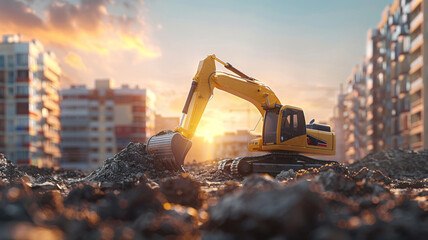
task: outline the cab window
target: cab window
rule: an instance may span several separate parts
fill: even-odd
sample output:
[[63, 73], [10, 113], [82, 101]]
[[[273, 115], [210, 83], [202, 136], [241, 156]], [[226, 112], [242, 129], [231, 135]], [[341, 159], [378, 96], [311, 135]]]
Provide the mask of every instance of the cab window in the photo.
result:
[[270, 144], [276, 144], [277, 127], [278, 119], [278, 113], [277, 113], [269, 111], [266, 113], [264, 124], [263, 139], [263, 143], [266, 144], [272, 143]]
[[285, 109], [282, 116], [281, 123], [281, 142], [283, 142], [302, 135], [306, 134], [306, 128], [304, 116], [303, 111], [292, 109]]

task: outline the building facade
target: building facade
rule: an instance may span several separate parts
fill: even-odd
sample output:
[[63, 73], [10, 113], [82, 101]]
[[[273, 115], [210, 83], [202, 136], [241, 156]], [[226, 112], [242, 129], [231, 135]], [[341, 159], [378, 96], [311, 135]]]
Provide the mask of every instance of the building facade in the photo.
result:
[[0, 45], [0, 152], [4, 153], [8, 159], [18, 164], [30, 164], [41, 167], [54, 167], [61, 156], [59, 145], [60, 141], [59, 102], [59, 85], [61, 70], [54, 54], [45, 50], [42, 44], [35, 40], [29, 41], [23, 41], [19, 35], [5, 35]]
[[260, 155], [260, 152], [252, 152], [248, 151], [248, 143], [252, 140], [257, 137], [246, 130], [238, 130], [235, 132], [227, 132], [223, 135], [214, 137], [214, 148], [213, 153], [214, 159], [219, 159], [232, 158], [246, 156], [251, 156]]
[[341, 100], [341, 105], [343, 114], [343, 143], [345, 147], [344, 149], [346, 160], [353, 159], [359, 159], [365, 156], [367, 152], [367, 126], [366, 93], [366, 86], [367, 70], [364, 64], [355, 67], [347, 82], [346, 88]]
[[387, 148], [398, 148], [420, 150], [428, 148], [428, 139], [424, 138], [428, 132], [428, 119], [423, 116], [428, 107], [428, 99], [424, 97], [428, 84], [428, 76], [424, 75], [425, 66], [423, 61], [425, 53], [425, 37], [428, 33], [424, 29], [425, 18], [426, 14], [423, 0], [396, 0], [392, 5], [385, 8], [381, 20], [376, 28], [370, 30], [367, 35], [366, 54], [360, 66], [355, 69], [347, 83], [347, 90], [345, 94], [344, 103], [338, 102], [337, 109], [342, 106], [340, 116], [344, 119], [342, 127], [345, 137], [345, 159], [350, 160], [358, 160], [368, 153], [380, 151]]
[[428, 64], [425, 64], [424, 60], [428, 58], [428, 31], [427, 27], [428, 21], [428, 6], [425, 6], [426, 1], [418, 0], [412, 0], [410, 6], [410, 14], [409, 18], [410, 24], [411, 48], [410, 53], [410, 74], [409, 78], [410, 82], [410, 129], [409, 133], [410, 137], [410, 147], [417, 150], [424, 149], [428, 149], [428, 116], [424, 113], [428, 113]]
[[159, 114], [156, 114], [155, 117], [155, 133], [166, 130], [174, 130], [179, 124], [179, 117], [165, 117]]
[[106, 159], [112, 156], [124, 148], [131, 142], [143, 142], [154, 133], [155, 116], [154, 111], [155, 97], [153, 93], [147, 89], [131, 88], [125, 85], [120, 88], [113, 88], [111, 80], [106, 79], [95, 80], [95, 89], [88, 89], [85, 85], [75, 86], [61, 91], [62, 100], [61, 105], [61, 117], [62, 129], [61, 134], [63, 159], [62, 157], [61, 166], [67, 168], [96, 168]]

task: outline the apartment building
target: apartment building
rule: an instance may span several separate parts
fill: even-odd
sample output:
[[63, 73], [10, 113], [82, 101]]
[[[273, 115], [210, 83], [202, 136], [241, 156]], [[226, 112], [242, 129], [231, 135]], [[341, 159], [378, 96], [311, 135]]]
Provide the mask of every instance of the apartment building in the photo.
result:
[[355, 159], [359, 159], [365, 156], [367, 152], [367, 124], [366, 117], [367, 119], [366, 100], [366, 86], [367, 70], [365, 65], [360, 65], [355, 67], [347, 82], [345, 93], [341, 94], [340, 104], [343, 115], [343, 142], [346, 161], [349, 161]]
[[337, 98], [338, 103], [334, 108], [333, 112], [333, 116], [330, 120], [330, 124], [332, 127], [334, 133], [335, 131], [336, 137], [336, 153], [334, 157], [334, 160], [338, 162], [344, 162], [346, 161], [345, 152], [346, 151], [345, 144], [345, 135], [344, 130], [345, 132], [344, 123], [345, 119], [344, 115], [345, 109], [345, 102], [344, 100], [346, 96], [343, 91], [343, 85], [341, 85], [340, 88], [340, 92]]
[[67, 168], [84, 168], [88, 169], [97, 167], [106, 159], [112, 156], [124, 148], [131, 142], [144, 142], [154, 133], [155, 117], [154, 111], [155, 97], [153, 93], [147, 89], [131, 88], [125, 84], [120, 88], [114, 88], [112, 79], [100, 79], [95, 81], [95, 89], [89, 89], [84, 85], [72, 86], [61, 91], [62, 102], [61, 103], [61, 117], [62, 129], [61, 133], [62, 145], [61, 149], [63, 154], [61, 166]]
[[59, 132], [60, 128], [59, 115], [60, 114], [58, 93], [61, 70], [54, 54], [46, 50], [42, 44], [36, 40], [25, 41], [18, 35], [4, 35], [0, 46], [0, 152], [4, 153], [8, 159], [18, 164], [30, 164], [41, 167], [53, 167], [58, 161], [61, 156], [59, 147], [60, 139]]
[[[424, 74], [424, 56], [425, 52], [424, 43], [425, 36], [424, 27], [424, 2], [420, 0], [396, 0], [392, 5], [385, 8], [381, 20], [376, 28], [369, 30], [367, 37], [366, 54], [361, 66], [366, 66], [359, 70], [355, 70], [348, 81], [348, 90], [345, 100], [346, 106], [342, 108], [344, 121], [343, 126], [346, 142], [346, 156], [347, 160], [359, 159], [368, 153], [375, 152], [388, 148], [398, 148], [420, 150], [428, 147], [428, 139], [424, 140], [425, 133], [428, 129], [428, 120], [423, 117], [428, 101], [424, 96], [427, 86], [427, 78]], [[353, 140], [358, 140], [355, 130], [357, 121], [365, 128], [360, 136], [360, 144]], [[357, 111], [357, 105], [364, 107]], [[360, 152], [358, 156], [358, 151], [353, 152], [360, 147]]]
[[410, 129], [409, 133], [410, 137], [410, 147], [415, 150], [428, 149], [428, 116], [424, 114], [428, 113], [428, 65], [424, 64], [424, 60], [427, 59], [428, 53], [428, 45], [426, 40], [428, 39], [428, 31], [425, 19], [428, 17], [428, 6], [425, 6], [426, 1], [418, 0], [412, 0], [410, 6], [410, 14], [409, 18], [410, 24], [411, 48], [410, 53], [410, 70], [409, 74], [410, 86]]

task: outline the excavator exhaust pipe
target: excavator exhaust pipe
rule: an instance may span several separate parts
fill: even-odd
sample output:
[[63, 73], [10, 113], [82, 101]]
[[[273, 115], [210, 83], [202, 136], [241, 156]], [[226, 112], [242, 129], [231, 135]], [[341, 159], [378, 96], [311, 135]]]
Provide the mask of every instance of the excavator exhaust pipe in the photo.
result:
[[192, 144], [191, 140], [186, 138], [178, 132], [169, 131], [165, 131], [157, 134], [148, 139], [146, 148], [149, 155], [155, 159], [155, 161], [159, 161], [169, 170], [177, 171], [178, 170], [183, 170], [182, 165], [183, 167], [185, 157], [190, 149]]

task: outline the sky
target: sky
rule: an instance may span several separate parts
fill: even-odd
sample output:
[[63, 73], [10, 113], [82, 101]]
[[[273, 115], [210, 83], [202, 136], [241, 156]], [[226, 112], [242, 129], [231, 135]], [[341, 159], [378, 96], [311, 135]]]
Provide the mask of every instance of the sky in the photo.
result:
[[[56, 54], [63, 70], [62, 87], [66, 88], [73, 84], [84, 84], [93, 88], [94, 79], [112, 78], [118, 88], [123, 84], [151, 89], [157, 96], [156, 112], [166, 116], [179, 116], [199, 61], [212, 54], [236, 67], [248, 75], [264, 82], [271, 87], [283, 104], [295, 105], [304, 108], [307, 122], [311, 119], [327, 122], [332, 115], [341, 83], [345, 83], [355, 65], [359, 63], [364, 55], [367, 30], [377, 26], [384, 8], [393, 0], [308, 0], [304, 1], [274, 0], [228, 0], [207, 1], [195, 0], [0, 0], [0, 34], [20, 33], [24, 39], [37, 39]], [[196, 134], [210, 138], [217, 134], [238, 129], [253, 129], [260, 117], [256, 109], [247, 102], [216, 89]], [[226, 70], [217, 65], [218, 70]]]

